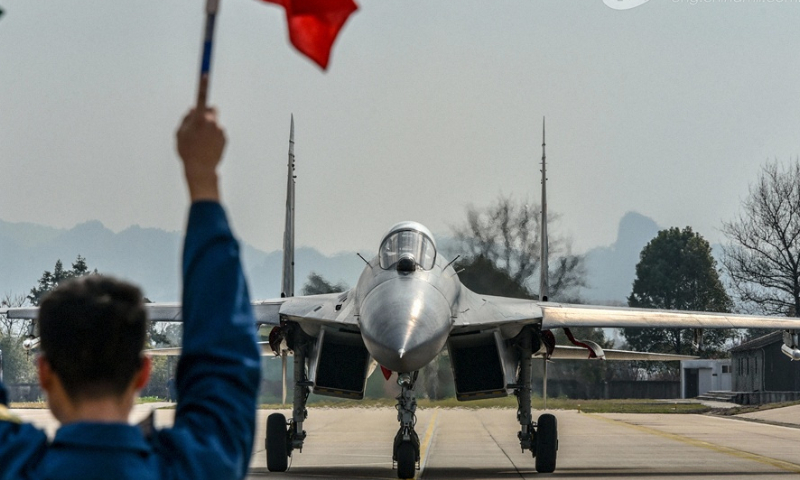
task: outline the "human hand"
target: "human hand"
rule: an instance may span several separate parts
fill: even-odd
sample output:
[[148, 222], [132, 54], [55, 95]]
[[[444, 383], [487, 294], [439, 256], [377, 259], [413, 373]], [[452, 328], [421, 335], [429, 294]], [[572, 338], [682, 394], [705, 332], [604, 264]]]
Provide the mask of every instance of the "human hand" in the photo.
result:
[[200, 113], [195, 109], [190, 110], [183, 120], [176, 134], [177, 150], [183, 162], [185, 175], [190, 196], [192, 201], [207, 200], [219, 201], [220, 197], [216, 169], [221, 160], [226, 141], [224, 131], [218, 123], [216, 110], [212, 108], [206, 108], [204, 112]]

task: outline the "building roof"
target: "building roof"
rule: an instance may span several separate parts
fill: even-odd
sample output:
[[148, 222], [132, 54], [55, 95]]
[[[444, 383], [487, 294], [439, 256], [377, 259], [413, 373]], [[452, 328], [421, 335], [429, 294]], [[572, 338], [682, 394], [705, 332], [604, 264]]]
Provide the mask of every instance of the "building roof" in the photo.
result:
[[761, 348], [775, 343], [782, 342], [783, 335], [783, 331], [774, 331], [772, 333], [750, 340], [730, 349], [731, 353], [753, 350]]

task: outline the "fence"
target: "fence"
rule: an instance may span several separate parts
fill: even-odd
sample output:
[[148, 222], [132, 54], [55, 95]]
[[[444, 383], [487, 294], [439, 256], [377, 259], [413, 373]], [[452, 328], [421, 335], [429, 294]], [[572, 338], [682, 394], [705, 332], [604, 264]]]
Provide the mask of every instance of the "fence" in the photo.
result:
[[[680, 381], [617, 381], [594, 383], [582, 383], [576, 380], [569, 380], [549, 379], [548, 384], [548, 397], [564, 397], [575, 399], [667, 399], [680, 398]], [[533, 392], [542, 395], [542, 383], [533, 381]]]
[[23, 384], [18, 384], [6, 385], [9, 395], [9, 401], [14, 402], [33, 402], [41, 400], [45, 397], [44, 393], [38, 383], [25, 383]]

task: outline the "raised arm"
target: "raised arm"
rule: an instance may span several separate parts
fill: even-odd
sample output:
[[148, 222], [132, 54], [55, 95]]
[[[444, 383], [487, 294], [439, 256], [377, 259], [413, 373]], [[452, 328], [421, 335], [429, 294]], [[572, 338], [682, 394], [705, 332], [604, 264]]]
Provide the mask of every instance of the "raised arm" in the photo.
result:
[[160, 433], [160, 443], [167, 452], [175, 451], [183, 478], [244, 478], [252, 451], [255, 423], [256, 400], [260, 378], [260, 357], [255, 338], [255, 329], [246, 282], [241, 268], [238, 245], [231, 232], [223, 209], [219, 202], [219, 191], [216, 171], [225, 145], [224, 133], [217, 123], [215, 111], [207, 110], [202, 116], [193, 111], [186, 116], [177, 134], [178, 153], [183, 161], [187, 184], [192, 202], [187, 227], [183, 258], [183, 348], [177, 375], [178, 405], [173, 429]]

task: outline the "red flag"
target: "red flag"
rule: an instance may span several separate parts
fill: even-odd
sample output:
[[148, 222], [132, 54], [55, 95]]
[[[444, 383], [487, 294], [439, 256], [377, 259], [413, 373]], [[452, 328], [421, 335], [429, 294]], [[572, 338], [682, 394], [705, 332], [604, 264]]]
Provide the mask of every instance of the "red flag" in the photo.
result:
[[358, 8], [353, 0], [262, 0], [283, 6], [286, 11], [290, 41], [298, 50], [316, 63], [323, 69], [327, 68], [331, 48], [340, 30], [350, 15]]

